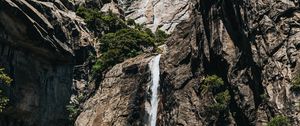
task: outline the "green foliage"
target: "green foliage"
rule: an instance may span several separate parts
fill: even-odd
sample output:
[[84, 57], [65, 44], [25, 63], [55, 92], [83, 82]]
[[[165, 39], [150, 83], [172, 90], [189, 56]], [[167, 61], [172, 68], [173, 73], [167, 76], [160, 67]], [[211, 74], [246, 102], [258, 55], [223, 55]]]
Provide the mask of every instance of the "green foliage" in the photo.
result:
[[212, 105], [207, 106], [207, 112], [211, 114], [215, 114], [218, 112], [225, 112], [228, 108], [229, 102], [230, 104], [231, 97], [229, 92], [230, 91], [225, 88], [221, 88], [224, 86], [224, 82], [221, 78], [216, 75], [209, 75], [211, 76], [207, 76], [203, 81], [203, 83], [201, 86], [201, 92], [202, 94], [208, 92], [212, 92], [214, 100], [215, 103], [211, 104]]
[[74, 104], [70, 104], [66, 106], [66, 108], [69, 113], [69, 119], [71, 120], [75, 120], [78, 115], [79, 115], [80, 111], [79, 107], [76, 107], [78, 106]]
[[260, 98], [264, 101], [268, 100], [268, 95], [265, 93], [264, 93], [260, 95]]
[[149, 36], [154, 37], [155, 37], [155, 33], [154, 35], [153, 32], [150, 30], [152, 29], [146, 28], [144, 30]]
[[226, 90], [224, 91], [219, 93], [215, 95], [215, 97], [216, 103], [213, 104], [209, 106], [208, 107], [209, 112], [212, 112], [223, 111], [227, 110], [228, 106], [228, 105], [230, 102], [231, 97], [228, 90]]
[[127, 28], [127, 26], [124, 20], [120, 19], [117, 15], [111, 12], [111, 11], [107, 13], [103, 13], [96, 9], [94, 9], [86, 8], [81, 6], [76, 10], [77, 15], [81, 16], [87, 24], [88, 28], [92, 30], [99, 35], [103, 33], [106, 33], [115, 32], [121, 29], [126, 28]]
[[272, 121], [268, 122], [267, 126], [290, 126], [290, 122], [288, 118], [284, 116], [280, 115], [277, 116], [270, 120]]
[[231, 97], [228, 90], [225, 91], [220, 93], [218, 93], [215, 97], [216, 101], [221, 104], [228, 105], [230, 101]]
[[[6, 107], [9, 101], [9, 100], [6, 96], [2, 96], [1, 94], [0, 98], [1, 96], [0, 101], [0, 112], [2, 112]], [[1, 92], [2, 94], [2, 91]]]
[[4, 68], [0, 68], [0, 82], [4, 83], [5, 84], [9, 84], [13, 81], [8, 75], [4, 73]]
[[136, 25], [135, 20], [133, 19], [127, 19], [126, 23], [127, 21], [127, 25], [133, 26]]
[[224, 86], [224, 81], [221, 79], [223, 78], [221, 78], [216, 75], [210, 75], [212, 76], [207, 76], [204, 81], [204, 84], [209, 86], [210, 89], [218, 88], [222, 86], [223, 84]]
[[70, 104], [66, 106], [66, 108], [69, 114], [69, 120], [70, 120], [74, 121], [80, 113], [82, 110], [81, 105], [79, 105], [85, 101], [85, 98], [86, 96], [82, 94], [79, 94], [79, 95], [75, 97], [75, 98]]
[[300, 74], [297, 74], [292, 80], [292, 84], [291, 82], [292, 86], [290, 89], [290, 90], [297, 93], [300, 93]]
[[143, 24], [135, 24], [135, 29], [139, 30], [143, 30], [145, 26], [144, 22]]
[[201, 90], [202, 90], [201, 92], [202, 94], [208, 91], [214, 91], [220, 89], [220, 87], [224, 85], [224, 81], [221, 79], [223, 78], [221, 78], [216, 75], [209, 75], [211, 76], [207, 76], [204, 80], [202, 85], [201, 86]]
[[227, 106], [223, 104], [218, 103], [214, 103], [214, 104], [208, 106], [207, 110], [209, 111], [207, 112], [213, 113], [226, 110], [227, 108]]
[[[125, 59], [133, 57], [145, 52], [145, 49], [155, 50], [157, 46], [163, 43], [169, 35], [162, 31], [158, 29], [154, 34], [149, 28], [144, 28], [144, 24], [136, 24], [133, 19], [129, 19], [125, 21], [121, 19], [115, 14], [114, 15], [111, 11], [107, 13], [103, 13], [96, 9], [86, 8], [81, 6], [76, 11], [77, 15], [81, 16], [87, 24], [88, 28], [94, 31], [99, 38], [100, 46], [100, 51], [101, 55], [96, 61], [91, 71], [95, 74], [99, 74], [102, 72], [118, 63], [123, 62]], [[129, 27], [126, 25], [134, 26], [134, 28]]]
[[144, 31], [149, 35], [154, 38], [156, 46], [158, 46], [164, 44], [164, 43], [170, 35], [159, 29], [157, 29], [155, 33], [152, 33], [152, 32], [149, 28], [145, 28]]
[[164, 43], [167, 39], [169, 36], [168, 34], [163, 31], [159, 29], [155, 32], [155, 36], [156, 40], [155, 40], [158, 45], [160, 45]]
[[[13, 81], [8, 75], [4, 73], [4, 68], [0, 68], [0, 84], [4, 84], [7, 85], [11, 84], [12, 80]], [[0, 112], [2, 112], [5, 108], [7, 105], [9, 101], [9, 99], [1, 93], [4, 91], [0, 90]]]
[[99, 73], [108, 68], [115, 65], [116, 64], [121, 62], [128, 58], [130, 58], [136, 56], [144, 51], [145, 50], [142, 50], [150, 47], [154, 47], [154, 39], [148, 34], [146, 32], [134, 29], [123, 29], [115, 33], [109, 33], [104, 35], [100, 40], [100, 51], [102, 55], [99, 59], [97, 59], [96, 63], [93, 67], [93, 72]]

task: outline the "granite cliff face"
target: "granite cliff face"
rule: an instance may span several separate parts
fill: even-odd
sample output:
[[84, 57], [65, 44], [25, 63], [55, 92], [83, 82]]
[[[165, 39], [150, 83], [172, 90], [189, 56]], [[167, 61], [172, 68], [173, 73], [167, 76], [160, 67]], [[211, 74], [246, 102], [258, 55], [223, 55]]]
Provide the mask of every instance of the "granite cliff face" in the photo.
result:
[[[261, 0], [257, 1], [251, 0], [238, 1], [234, 0], [174, 0], [161, 0], [113, 1], [96, 1], [92, 4], [87, 1], [72, 1], [56, 0], [51, 1], [19, 0], [2, 0], [0, 4], [0, 65], [5, 67], [14, 80], [12, 86], [5, 90], [11, 99], [11, 106], [0, 117], [0, 126], [67, 125], [67, 113], [65, 107], [69, 101], [73, 90], [79, 90], [91, 83], [99, 86], [89, 98], [82, 104], [83, 110], [78, 116], [74, 125], [79, 126], [101, 126], [146, 125], [149, 120], [149, 114], [146, 110], [151, 94], [149, 89], [150, 75], [148, 64], [155, 54], [142, 54], [116, 65], [106, 73], [100, 82], [89, 80], [88, 54], [95, 51], [91, 33], [86, 27], [81, 18], [77, 17], [73, 11], [79, 4], [87, 6], [93, 5], [102, 10], [113, 7], [126, 18], [133, 19], [154, 31], [159, 28], [171, 34], [163, 47], [160, 65], [160, 100], [158, 111], [157, 125], [168, 126], [180, 125], [189, 126], [219, 125], [264, 126], [276, 115], [287, 116], [291, 125], [300, 125], [299, 105], [300, 99], [299, 95], [290, 90], [292, 78], [299, 73], [300, 21], [299, 2], [291, 0]], [[202, 87], [206, 76], [215, 74], [223, 79], [224, 83], [223, 88], [229, 91], [230, 99], [225, 111], [208, 112], [208, 107], [217, 102], [212, 92], [202, 93]]]
[[181, 22], [190, 18], [191, 10], [190, 1], [188, 0], [171, 0], [173, 1], [167, 0], [138, 0], [134, 1], [126, 0], [118, 0], [121, 2], [119, 2], [121, 6], [124, 10], [126, 18], [130, 19], [134, 19], [137, 23], [143, 24], [147, 27], [154, 31], [157, 29], [165, 30], [168, 34], [175, 30], [175, 27]]
[[84, 56], [77, 55], [77, 50], [81, 50], [90, 45], [90, 36], [88, 31], [85, 27], [82, 20], [76, 17], [75, 13], [67, 10], [65, 6], [59, 1], [53, 2], [14, 0], [1, 0], [0, 5], [0, 65], [5, 68], [14, 80], [12, 86], [5, 90], [10, 99], [10, 106], [7, 111], [1, 114], [0, 126], [36, 125], [58, 125], [65, 126], [68, 122], [68, 114], [64, 106], [69, 103], [71, 92], [71, 88], [73, 81], [73, 67], [79, 63], [76, 59], [84, 59]]

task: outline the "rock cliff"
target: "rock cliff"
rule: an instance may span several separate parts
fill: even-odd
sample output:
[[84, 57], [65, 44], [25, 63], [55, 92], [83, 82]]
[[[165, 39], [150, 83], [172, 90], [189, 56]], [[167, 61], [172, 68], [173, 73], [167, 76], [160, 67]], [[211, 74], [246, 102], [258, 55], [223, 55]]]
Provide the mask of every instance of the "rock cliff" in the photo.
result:
[[147, 27], [148, 27], [153, 31], [160, 29], [165, 31], [168, 33], [170, 33], [174, 31], [176, 26], [183, 21], [189, 19], [192, 11], [189, 0], [171, 0], [173, 1], [167, 0], [137, 0], [133, 1], [127, 0], [119, 0], [119, 4], [124, 10], [126, 18], [130, 19], [134, 19], [137, 23], [143, 24]]
[[77, 50], [84, 50], [85, 47], [91, 46], [90, 34], [84, 25], [82, 19], [78, 18], [74, 12], [69, 11], [60, 1], [52, 2], [16, 0], [0, 0], [0, 66], [5, 67], [9, 74], [14, 80], [12, 84], [6, 91], [10, 99], [10, 104], [6, 111], [1, 114], [0, 126], [20, 126], [25, 125], [36, 126], [57, 125], [64, 126], [68, 124], [68, 114], [64, 106], [69, 103], [71, 92], [71, 88], [73, 81], [73, 70], [75, 65], [80, 64], [80, 61], [75, 59], [84, 60], [84, 53], [77, 53]]
[[[73, 12], [79, 5], [95, 7], [107, 11], [107, 8], [112, 7], [126, 19], [133, 19], [138, 23], [142, 24], [154, 31], [158, 28], [171, 34], [165, 43], [160, 62], [160, 85], [159, 89], [160, 100], [158, 110], [157, 125], [166, 126], [195, 126], [216, 125], [265, 126], [275, 117], [279, 115], [286, 117], [291, 125], [300, 125], [300, 95], [290, 90], [293, 78], [299, 74], [300, 26], [300, 13], [299, 2], [295, 0], [239, 0], [141, 0], [97, 1], [79, 0], [72, 1], [58, 0], [49, 1], [23, 0], [1, 0], [0, 5], [0, 65], [5, 67], [14, 80], [12, 86], [5, 90], [11, 100], [11, 106], [0, 117], [0, 125], [6, 126], [63, 125], [68, 124], [66, 107], [74, 90], [79, 90], [94, 83], [96, 89], [82, 105], [82, 111], [77, 118], [74, 125], [79, 126], [101, 126], [146, 125], [149, 121], [149, 114], [146, 110], [151, 96], [150, 85], [151, 81], [148, 63], [155, 54], [142, 54], [116, 65], [106, 72], [100, 81], [89, 80], [90, 67], [87, 66], [87, 60], [90, 52], [94, 53], [96, 45], [90, 31], [86, 27], [82, 19]], [[216, 91], [203, 91], [205, 80], [209, 75], [218, 75], [224, 82], [221, 88]], [[227, 91], [229, 100], [224, 109], [219, 109], [213, 104], [218, 103], [217, 92], [221, 91]]]

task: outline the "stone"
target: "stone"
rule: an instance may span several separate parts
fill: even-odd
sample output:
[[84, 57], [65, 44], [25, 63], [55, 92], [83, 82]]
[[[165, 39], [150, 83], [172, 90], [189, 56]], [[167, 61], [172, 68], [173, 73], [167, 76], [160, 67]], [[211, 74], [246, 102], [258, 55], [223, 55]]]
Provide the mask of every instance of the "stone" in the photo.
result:
[[66, 107], [70, 100], [71, 92], [73, 71], [75, 64], [76, 50], [91, 45], [92, 41], [91, 36], [82, 19], [77, 16], [74, 12], [68, 11], [60, 1], [50, 2], [40, 1], [8, 0], [0, 1], [0, 50], [2, 50], [0, 54], [0, 66], [4, 67], [12, 77], [14, 81], [5, 91], [11, 101], [8, 109], [1, 115], [0, 126], [6, 126], [10, 125], [19, 126], [23, 125], [30, 126], [38, 125], [49, 126], [64, 126], [69, 124], [68, 115]]

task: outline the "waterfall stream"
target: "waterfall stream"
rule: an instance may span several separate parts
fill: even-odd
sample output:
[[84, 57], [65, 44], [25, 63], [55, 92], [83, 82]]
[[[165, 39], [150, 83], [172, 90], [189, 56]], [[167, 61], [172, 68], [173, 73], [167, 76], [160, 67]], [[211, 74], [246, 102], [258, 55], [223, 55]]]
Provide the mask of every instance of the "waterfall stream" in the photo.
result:
[[151, 73], [151, 84], [152, 82], [151, 88], [151, 92], [152, 92], [150, 104], [151, 104], [150, 113], [150, 120], [149, 125], [152, 126], [156, 126], [157, 114], [159, 100], [158, 95], [158, 91], [160, 76], [160, 70], [159, 63], [161, 54], [160, 54], [156, 56], [149, 62], [149, 66]]

